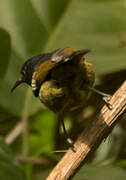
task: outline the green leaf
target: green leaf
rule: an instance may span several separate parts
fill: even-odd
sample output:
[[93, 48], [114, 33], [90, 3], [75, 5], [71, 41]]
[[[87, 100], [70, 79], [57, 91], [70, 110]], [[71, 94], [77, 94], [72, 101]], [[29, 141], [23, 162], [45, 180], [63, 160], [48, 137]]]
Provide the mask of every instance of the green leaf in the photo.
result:
[[31, 0], [32, 4], [33, 2], [34, 9], [35, 7], [37, 14], [38, 12], [39, 16], [44, 23], [49, 33], [51, 33], [51, 30], [56, 27], [57, 26], [55, 26], [62, 16], [64, 12], [67, 7], [70, 0], [61, 0], [63, 1], [55, 0], [41, 0], [43, 1], [39, 0]]
[[15, 0], [9, 1], [10, 0], [3, 1], [5, 0], [0, 0], [1, 5], [0, 8], [0, 25], [6, 29], [7, 29], [11, 36], [12, 44], [15, 50], [19, 53], [21, 57], [27, 57], [31, 56], [36, 53], [39, 53], [42, 49], [48, 37], [48, 32], [47, 34], [46, 28], [40, 20], [40, 19], [37, 15], [30, 1], [28, 0], [24, 0], [20, 1]]
[[122, 131], [122, 130], [119, 125], [116, 125], [113, 130], [111, 134], [109, 136], [105, 141], [106, 142], [102, 142], [97, 150], [95, 154], [95, 158], [93, 159], [93, 163], [98, 164], [102, 164], [104, 165], [109, 164], [115, 161], [118, 157], [120, 150], [121, 149], [123, 140], [122, 137], [124, 137], [124, 135]]
[[126, 9], [125, 4], [123, 0], [113, 1], [102, 1], [92, 0], [88, 1], [80, 0], [72, 0], [64, 16], [58, 25], [53, 35], [50, 39], [46, 47], [48, 51], [54, 49], [61, 47], [73, 47], [77, 49], [88, 48], [92, 50], [89, 56], [90, 60], [93, 64], [97, 75], [114, 71], [125, 68], [126, 66], [126, 59], [125, 61], [126, 53], [125, 47], [120, 48], [120, 37], [126, 36], [126, 23], [125, 19], [126, 15]]
[[75, 176], [73, 179], [73, 180], [77, 180], [81, 179], [86, 180], [93, 180], [91, 179], [96, 180], [100, 179], [105, 180], [111, 180], [126, 179], [126, 175], [125, 171], [120, 168], [117, 168], [113, 166], [105, 166], [99, 167], [91, 165], [84, 165], [83, 169], [82, 167], [81, 169]]
[[55, 127], [56, 122], [55, 120], [54, 113], [48, 110], [43, 110], [35, 116], [32, 120], [30, 124], [31, 129], [30, 140], [29, 138], [30, 154], [33, 156], [39, 156], [41, 153], [46, 152], [50, 152], [53, 148], [54, 143]]
[[8, 32], [1, 28], [0, 29], [0, 60], [1, 58], [0, 63], [0, 78], [3, 78], [5, 73], [7, 70], [8, 65], [10, 57], [11, 49], [11, 44], [10, 37], [8, 33]]
[[3, 138], [1, 136], [0, 138], [0, 179], [3, 180], [25, 180], [26, 178], [23, 170], [17, 161], [13, 156], [9, 148], [4, 142]]

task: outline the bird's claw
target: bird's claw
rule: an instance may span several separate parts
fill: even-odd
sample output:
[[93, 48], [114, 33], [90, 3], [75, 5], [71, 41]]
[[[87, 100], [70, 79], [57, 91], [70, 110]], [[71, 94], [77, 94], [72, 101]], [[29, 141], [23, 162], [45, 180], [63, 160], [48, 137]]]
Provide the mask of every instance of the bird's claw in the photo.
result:
[[68, 136], [67, 141], [67, 142], [70, 146], [74, 153], [75, 152], [76, 152], [74, 145], [74, 141], [70, 138]]
[[109, 103], [110, 100], [112, 96], [108, 94], [105, 94], [102, 99], [103, 99], [103, 100], [106, 104], [111, 111], [113, 108], [112, 104]]

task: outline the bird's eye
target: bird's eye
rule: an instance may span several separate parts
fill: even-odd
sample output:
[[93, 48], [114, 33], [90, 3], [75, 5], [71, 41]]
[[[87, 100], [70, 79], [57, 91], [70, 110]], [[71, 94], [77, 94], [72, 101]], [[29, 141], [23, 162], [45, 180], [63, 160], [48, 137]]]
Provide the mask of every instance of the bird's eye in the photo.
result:
[[27, 80], [26, 79], [26, 72], [25, 71], [21, 71], [20, 79], [23, 81]]
[[25, 71], [21, 71], [21, 75], [24, 76], [25, 76], [26, 72]]

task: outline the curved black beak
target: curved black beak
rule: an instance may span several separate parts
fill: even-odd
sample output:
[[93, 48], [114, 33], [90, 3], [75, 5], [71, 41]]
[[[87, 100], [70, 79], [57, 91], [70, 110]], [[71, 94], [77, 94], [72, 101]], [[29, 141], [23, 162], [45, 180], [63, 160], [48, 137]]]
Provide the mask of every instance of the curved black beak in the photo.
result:
[[24, 82], [24, 81], [20, 79], [21, 80], [16, 81], [16, 82], [11, 90], [11, 94], [15, 89], [15, 88], [19, 86], [20, 84]]

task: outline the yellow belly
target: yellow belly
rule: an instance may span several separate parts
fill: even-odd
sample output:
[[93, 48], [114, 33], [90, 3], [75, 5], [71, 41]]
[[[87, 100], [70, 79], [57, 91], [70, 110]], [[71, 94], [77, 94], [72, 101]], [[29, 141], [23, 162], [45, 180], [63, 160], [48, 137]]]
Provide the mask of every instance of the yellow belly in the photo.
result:
[[50, 80], [47, 80], [41, 85], [39, 93], [39, 97], [40, 101], [44, 104], [50, 109], [55, 112], [59, 112], [60, 111], [65, 110], [65, 112], [73, 111], [73, 110], [84, 106], [86, 99], [87, 99], [89, 90], [88, 89], [89, 86], [93, 86], [94, 80], [94, 74], [92, 65], [85, 60], [83, 58], [83, 61], [80, 61], [76, 67], [74, 63], [68, 63], [64, 64], [61, 66], [59, 66], [52, 71], [51, 78]]

